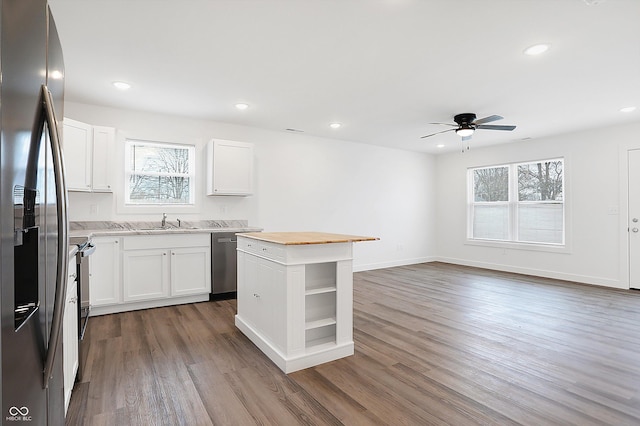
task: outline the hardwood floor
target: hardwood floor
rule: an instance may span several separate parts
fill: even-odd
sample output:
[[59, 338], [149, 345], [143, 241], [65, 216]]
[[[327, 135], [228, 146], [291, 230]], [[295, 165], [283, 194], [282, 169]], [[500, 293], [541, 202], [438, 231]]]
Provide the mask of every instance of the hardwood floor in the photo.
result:
[[311, 425], [426, 425], [430, 424], [475, 425], [640, 425], [640, 292], [604, 288], [438, 263], [432, 263], [357, 273], [354, 277], [354, 326], [355, 356], [285, 375], [234, 327], [235, 300], [154, 309], [90, 318], [89, 350], [84, 380], [75, 385], [66, 425]]

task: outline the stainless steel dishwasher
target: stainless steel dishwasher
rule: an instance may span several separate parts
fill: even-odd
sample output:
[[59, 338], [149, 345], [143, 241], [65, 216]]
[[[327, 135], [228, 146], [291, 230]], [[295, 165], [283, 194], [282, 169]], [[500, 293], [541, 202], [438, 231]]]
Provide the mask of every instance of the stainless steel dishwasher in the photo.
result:
[[212, 286], [211, 299], [235, 298], [237, 286], [237, 238], [235, 232], [220, 232], [216, 233], [212, 233]]

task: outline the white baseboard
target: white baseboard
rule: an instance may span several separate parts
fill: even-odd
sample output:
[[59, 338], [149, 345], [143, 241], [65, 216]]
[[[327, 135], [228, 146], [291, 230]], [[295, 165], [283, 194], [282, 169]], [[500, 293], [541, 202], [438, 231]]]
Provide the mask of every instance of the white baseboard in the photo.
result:
[[435, 257], [420, 257], [422, 258], [403, 259], [385, 262], [365, 264], [359, 265], [354, 265], [353, 272], [359, 272], [378, 269], [409, 265], [432, 262], [438, 259]]
[[464, 259], [445, 257], [434, 257], [433, 261], [437, 261], [447, 263], [475, 267], [486, 269], [523, 274], [528, 275], [570, 281], [587, 284], [596, 285], [621, 289], [628, 289], [626, 283], [614, 279], [602, 277], [584, 275], [539, 269], [484, 262], [472, 261]]

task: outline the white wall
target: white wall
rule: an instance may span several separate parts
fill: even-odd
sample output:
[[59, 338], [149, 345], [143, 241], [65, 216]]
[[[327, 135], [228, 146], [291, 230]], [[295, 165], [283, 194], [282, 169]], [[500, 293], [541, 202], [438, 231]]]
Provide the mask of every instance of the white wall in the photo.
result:
[[[196, 200], [198, 211], [190, 214], [169, 211], [169, 219], [248, 219], [251, 225], [263, 227], [267, 231], [320, 231], [375, 236], [381, 241], [356, 243], [354, 253], [354, 270], [361, 270], [428, 261], [435, 257], [435, 158], [430, 155], [338, 140], [316, 138], [304, 135], [270, 131], [235, 125], [66, 102], [64, 116], [95, 125], [110, 126], [118, 129], [116, 157], [114, 172], [118, 188], [122, 187], [123, 165], [122, 148], [124, 137], [172, 142], [195, 144], [198, 158], [197, 184], [200, 189]], [[211, 137], [255, 143], [255, 195], [248, 197], [204, 197], [205, 157], [206, 143]], [[69, 213], [71, 221], [92, 220], [159, 220], [161, 211], [136, 214], [124, 213], [118, 208], [117, 196], [110, 194], [71, 193]]]
[[[619, 126], [478, 149], [472, 149], [464, 154], [456, 153], [438, 156], [436, 161], [437, 247], [438, 258], [447, 262], [517, 272], [622, 288], [629, 288], [624, 258], [626, 254], [626, 199], [621, 193], [621, 153], [627, 146], [639, 143], [640, 124], [636, 124]], [[567, 217], [567, 240], [569, 247], [567, 254], [517, 249], [488, 247], [466, 244], [467, 220], [467, 168], [471, 167], [552, 158], [565, 157], [565, 186]]]

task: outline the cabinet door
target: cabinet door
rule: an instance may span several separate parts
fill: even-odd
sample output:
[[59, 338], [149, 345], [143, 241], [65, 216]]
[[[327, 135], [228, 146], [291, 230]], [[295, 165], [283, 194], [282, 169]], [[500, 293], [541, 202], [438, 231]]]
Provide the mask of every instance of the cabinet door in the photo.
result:
[[107, 127], [93, 126], [93, 145], [92, 149], [93, 153], [92, 170], [92, 188], [94, 192], [112, 192], [111, 177], [113, 171], [111, 168], [111, 154], [115, 140], [115, 128]]
[[72, 265], [74, 273], [69, 278], [67, 285], [67, 292], [63, 320], [63, 334], [62, 338], [63, 344], [63, 371], [65, 414], [68, 407], [79, 363], [78, 344], [78, 320], [77, 297], [77, 283], [75, 279], [75, 260]]
[[258, 311], [258, 301], [257, 297], [258, 293], [258, 257], [242, 252], [238, 252], [238, 266], [237, 289], [237, 308], [238, 316], [244, 321], [248, 323], [257, 330], [261, 330], [260, 315]]
[[92, 149], [93, 130], [91, 125], [65, 118], [63, 122], [63, 148], [65, 159], [67, 187], [69, 191], [91, 191]]
[[213, 140], [209, 142], [207, 149], [207, 159], [208, 163], [207, 172], [207, 195], [250, 195], [253, 191], [253, 144], [239, 142], [220, 140]]
[[96, 249], [93, 254], [89, 257], [90, 285], [90, 303], [94, 306], [109, 305], [122, 302], [121, 293], [120, 262], [120, 239], [115, 237], [101, 237], [92, 239]]
[[285, 319], [287, 306], [286, 291], [286, 272], [284, 266], [274, 262], [263, 259], [259, 259], [258, 264], [258, 275], [259, 279], [257, 291], [258, 296], [257, 299], [259, 318], [264, 335], [274, 344], [282, 350], [286, 348], [287, 326]]
[[124, 300], [125, 302], [157, 299], [169, 296], [169, 251], [164, 249], [155, 249], [153, 250], [139, 250], [123, 251], [123, 278]]
[[209, 247], [195, 247], [193, 248], [171, 249], [171, 295], [176, 296], [211, 293], [211, 257]]

